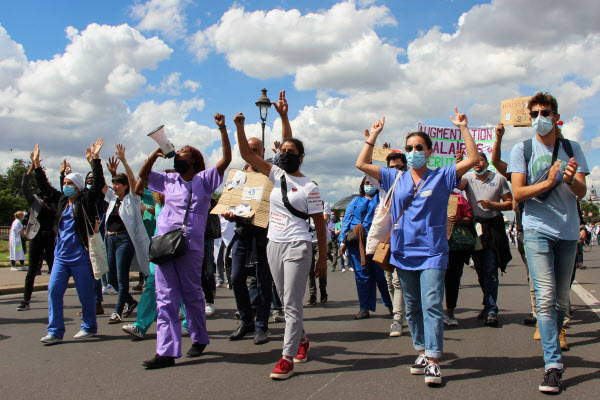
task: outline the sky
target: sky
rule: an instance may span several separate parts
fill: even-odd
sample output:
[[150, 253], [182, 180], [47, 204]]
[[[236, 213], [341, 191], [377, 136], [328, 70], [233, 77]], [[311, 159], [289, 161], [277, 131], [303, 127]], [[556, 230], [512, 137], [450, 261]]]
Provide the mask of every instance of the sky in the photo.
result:
[[[26, 0], [0, 3], [0, 172], [4, 172], [15, 158], [26, 158], [38, 142], [49, 177], [56, 184], [60, 161], [66, 158], [75, 171], [87, 172], [84, 150], [98, 137], [104, 137], [103, 160], [114, 154], [115, 144], [125, 144], [127, 157], [135, 172], [157, 145], [145, 135], [163, 123], [174, 146], [193, 145], [203, 152], [208, 166], [215, 164], [222, 156], [220, 137], [212, 115], [217, 112], [225, 115], [233, 149], [232, 168], [242, 167], [232, 118], [239, 112], [245, 113], [247, 137], [261, 135], [259, 113], [255, 103], [264, 87], [273, 101], [285, 89], [293, 134], [304, 141], [306, 152], [302, 172], [317, 181], [324, 198], [332, 204], [357, 190], [362, 176], [354, 165], [365, 140], [362, 131], [384, 115], [387, 121], [378, 141], [391, 143], [393, 148], [404, 148], [406, 133], [416, 130], [418, 123], [448, 127], [454, 107], [467, 114], [470, 126], [494, 126], [499, 122], [501, 100], [548, 91], [557, 98], [565, 137], [582, 143], [589, 168], [588, 185], [600, 186], [600, 6], [596, 0], [579, 0], [576, 7], [562, 0], [500, 0], [484, 2], [462, 0], [404, 1], [353, 0], [341, 1], [232, 1], [155, 0], [85, 2]], [[531, 128], [508, 127], [501, 150], [506, 161], [514, 144], [534, 136]], [[273, 141], [281, 138], [281, 121], [272, 107], [267, 117], [266, 144], [269, 157]], [[155, 170], [172, 167], [172, 161], [158, 160]]]

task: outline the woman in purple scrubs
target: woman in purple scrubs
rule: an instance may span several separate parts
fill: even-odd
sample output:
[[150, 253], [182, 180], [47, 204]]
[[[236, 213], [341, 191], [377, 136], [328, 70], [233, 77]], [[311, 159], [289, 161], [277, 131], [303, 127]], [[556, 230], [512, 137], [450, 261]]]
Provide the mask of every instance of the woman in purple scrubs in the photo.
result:
[[175, 359], [181, 357], [181, 324], [178, 317], [180, 302], [183, 301], [190, 334], [193, 343], [186, 357], [200, 357], [209, 341], [206, 327], [205, 302], [201, 287], [202, 266], [204, 249], [204, 233], [212, 194], [222, 182], [224, 173], [231, 161], [231, 149], [223, 115], [215, 113], [215, 120], [220, 130], [224, 157], [214, 166], [205, 170], [204, 160], [200, 151], [190, 146], [183, 146], [177, 153], [174, 159], [175, 173], [160, 173], [151, 171], [154, 162], [160, 157], [165, 157], [160, 148], [156, 149], [145, 162], [139, 173], [140, 178], [148, 181], [149, 190], [165, 195], [165, 204], [157, 220], [157, 234], [161, 235], [182, 226], [190, 192], [192, 192], [191, 203], [186, 223], [186, 253], [181, 257], [162, 264], [156, 264], [155, 279], [158, 315], [157, 320], [157, 348], [155, 357], [142, 363], [147, 369], [161, 368], [173, 366]]
[[[392, 201], [392, 222], [399, 221], [393, 226], [390, 240], [391, 248], [390, 263], [396, 267], [402, 288], [406, 305], [406, 316], [413, 340], [413, 347], [420, 353], [410, 370], [413, 375], [425, 375], [426, 384], [442, 384], [442, 377], [438, 362], [442, 355], [443, 347], [444, 314], [443, 307], [445, 271], [447, 267], [449, 253], [446, 233], [447, 211], [449, 196], [461, 176], [473, 167], [479, 158], [478, 150], [467, 126], [466, 114], [459, 114], [455, 107], [455, 117], [450, 119], [459, 128], [469, 157], [456, 164], [436, 169], [428, 169], [427, 160], [434, 153], [431, 138], [424, 132], [414, 132], [407, 135], [405, 151], [409, 170], [397, 180]], [[357, 168], [381, 182], [382, 190], [390, 190], [398, 171], [392, 168], [382, 168], [371, 164], [373, 146], [386, 120], [374, 122], [370, 134], [356, 163]], [[401, 210], [406, 210], [400, 219]]]

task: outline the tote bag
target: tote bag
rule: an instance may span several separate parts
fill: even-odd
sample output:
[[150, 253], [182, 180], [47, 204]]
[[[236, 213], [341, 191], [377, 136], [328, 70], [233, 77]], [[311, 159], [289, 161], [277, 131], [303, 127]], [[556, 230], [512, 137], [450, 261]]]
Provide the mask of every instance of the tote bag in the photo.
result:
[[397, 174], [393, 184], [385, 197], [376, 208], [374, 216], [367, 238], [366, 247], [365, 251], [367, 255], [373, 254], [376, 252], [378, 245], [381, 241], [384, 241], [390, 232], [392, 227], [391, 205], [396, 184], [403, 171], [399, 171]]
[[100, 233], [95, 230], [88, 217], [84, 207], [82, 206], [84, 212], [84, 216], [89, 227], [94, 233], [91, 235], [88, 234], [88, 248], [95, 279], [100, 279], [103, 274], [108, 273], [107, 254], [104, 241]]

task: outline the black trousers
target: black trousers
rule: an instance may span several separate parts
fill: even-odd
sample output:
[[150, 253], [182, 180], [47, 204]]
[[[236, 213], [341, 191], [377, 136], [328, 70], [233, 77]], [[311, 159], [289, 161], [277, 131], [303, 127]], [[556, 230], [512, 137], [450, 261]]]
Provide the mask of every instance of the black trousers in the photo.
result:
[[29, 302], [31, 298], [36, 275], [43, 260], [45, 260], [50, 272], [52, 268], [54, 259], [54, 250], [55, 238], [52, 231], [41, 231], [30, 241], [29, 262], [29, 268], [25, 280], [24, 301]]
[[451, 251], [449, 254], [449, 260], [448, 267], [445, 274], [446, 309], [454, 309], [456, 308], [459, 291], [464, 265], [468, 260], [470, 252], [468, 251]]

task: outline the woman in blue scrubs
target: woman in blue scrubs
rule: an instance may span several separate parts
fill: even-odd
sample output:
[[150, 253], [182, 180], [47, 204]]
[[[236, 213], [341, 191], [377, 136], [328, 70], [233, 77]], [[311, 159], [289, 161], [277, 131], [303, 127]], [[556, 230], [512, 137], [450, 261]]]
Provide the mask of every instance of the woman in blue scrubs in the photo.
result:
[[[361, 255], [359, 244], [347, 244], [347, 249], [351, 265], [354, 269], [356, 283], [359, 300], [359, 311], [354, 319], [363, 319], [371, 317], [369, 311], [375, 312], [376, 308], [376, 287], [378, 287], [384, 304], [389, 310], [393, 309], [384, 272], [372, 261], [373, 255]], [[373, 178], [365, 177], [361, 183], [359, 191], [360, 195], [355, 197], [348, 205], [345, 211], [345, 218], [342, 224], [339, 237], [341, 254], [346, 248], [345, 238], [347, 233], [353, 230], [357, 225], [362, 224], [366, 237], [371, 226], [376, 208], [380, 200], [378, 188], [368, 180]], [[362, 259], [366, 262], [362, 265]]]
[[[445, 270], [448, 262], [447, 223], [447, 207], [449, 196], [457, 184], [457, 180], [474, 166], [479, 158], [477, 147], [467, 127], [467, 116], [455, 110], [455, 118], [451, 117], [451, 122], [459, 128], [469, 157], [457, 164], [435, 169], [428, 169], [427, 160], [433, 152], [430, 136], [422, 132], [413, 132], [407, 136], [405, 151], [409, 170], [397, 180], [392, 201], [392, 219], [394, 223], [405, 208], [405, 212], [392, 228], [390, 263], [397, 267], [406, 305], [406, 316], [413, 340], [413, 344], [419, 355], [410, 370], [413, 375], [425, 375], [425, 382], [429, 384], [442, 384], [442, 377], [438, 362], [442, 355], [443, 347], [444, 312], [443, 307]], [[398, 170], [391, 168], [381, 168], [371, 163], [373, 148], [385, 122], [384, 118], [373, 124], [370, 135], [363, 148], [356, 164], [357, 168], [380, 182], [383, 190], [388, 191], [393, 184]]]

